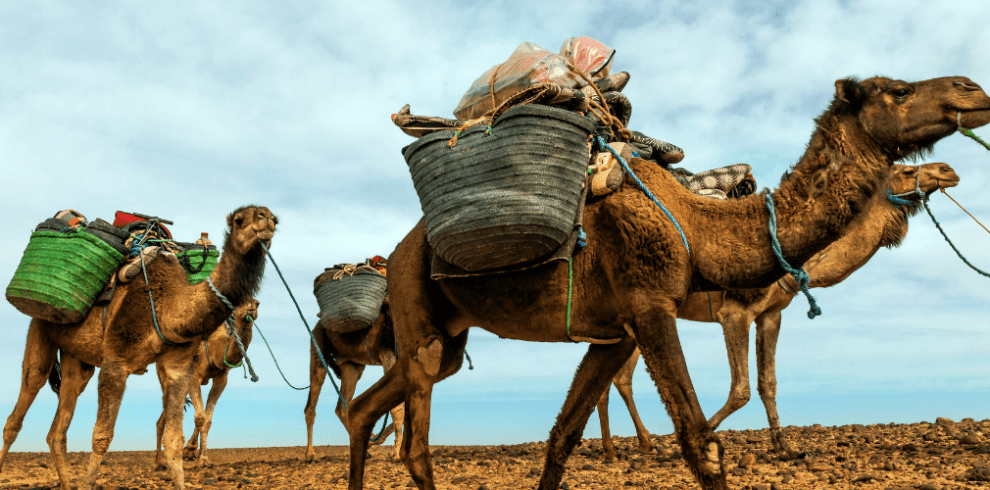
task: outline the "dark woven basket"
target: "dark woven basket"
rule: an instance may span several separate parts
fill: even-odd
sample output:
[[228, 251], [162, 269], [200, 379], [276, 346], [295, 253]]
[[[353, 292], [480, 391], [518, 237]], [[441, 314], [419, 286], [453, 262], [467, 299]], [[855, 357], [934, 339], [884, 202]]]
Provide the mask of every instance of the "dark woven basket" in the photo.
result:
[[75, 323], [83, 320], [94, 302], [96, 296], [106, 284], [110, 276], [125, 257], [103, 241], [92, 234], [74, 230], [64, 233], [42, 229], [33, 233], [19, 265], [6, 290], [6, 298], [16, 308], [23, 313], [32, 317], [56, 323]]
[[386, 277], [377, 272], [360, 270], [351, 275], [345, 275], [338, 280], [328, 279], [316, 285], [314, 292], [320, 307], [320, 323], [332, 331], [343, 333], [359, 330], [369, 327], [375, 322], [379, 314], [386, 295]]
[[558, 248], [571, 233], [590, 156], [587, 141], [594, 127], [592, 119], [568, 111], [541, 105], [529, 104], [512, 108], [497, 118], [490, 134], [486, 134], [486, 125], [472, 126], [460, 135], [454, 148], [447, 147], [453, 131], [442, 131], [424, 136], [405, 149], [404, 153], [424, 213], [429, 244], [443, 259], [468, 271], [478, 271], [514, 265], [541, 257]]

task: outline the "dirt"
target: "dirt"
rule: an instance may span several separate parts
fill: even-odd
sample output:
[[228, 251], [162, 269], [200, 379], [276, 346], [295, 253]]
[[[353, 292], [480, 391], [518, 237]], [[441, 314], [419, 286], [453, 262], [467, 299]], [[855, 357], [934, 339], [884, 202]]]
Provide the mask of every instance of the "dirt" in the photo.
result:
[[[808, 454], [800, 460], [780, 461], [771, 450], [768, 430], [717, 431], [725, 448], [725, 464], [731, 489], [770, 490], [833, 488], [837, 489], [932, 490], [990, 488], [990, 419], [953, 421], [940, 418], [934, 423], [791, 427], [783, 429], [794, 449]], [[338, 489], [347, 487], [347, 447], [338, 446], [317, 447], [318, 462], [303, 462], [304, 447], [210, 449], [209, 454], [213, 467], [186, 469], [187, 489], [269, 488], [274, 489]], [[568, 463], [561, 489], [698, 489], [684, 463], [672, 435], [652, 437], [656, 447], [651, 453], [640, 453], [636, 438], [613, 437], [620, 458], [610, 463], [603, 462], [600, 439], [584, 439]], [[437, 446], [432, 449], [438, 489], [494, 490], [535, 488], [541, 473], [543, 442], [501, 446]], [[154, 452], [109, 452], [98, 482], [106, 489], [172, 489], [165, 473], [153, 470]], [[58, 484], [48, 453], [12, 453], [0, 477], [0, 488], [54, 489]], [[371, 447], [365, 489], [416, 488], [404, 466], [388, 458], [392, 447]], [[89, 453], [69, 453], [73, 476], [80, 478]]]

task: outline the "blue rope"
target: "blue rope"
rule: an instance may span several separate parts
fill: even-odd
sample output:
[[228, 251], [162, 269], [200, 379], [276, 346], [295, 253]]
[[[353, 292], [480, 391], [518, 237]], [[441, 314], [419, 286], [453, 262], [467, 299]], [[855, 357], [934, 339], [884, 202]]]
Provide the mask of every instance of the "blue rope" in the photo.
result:
[[474, 369], [473, 364], [470, 357], [465, 348], [464, 355], [469, 364], [469, 370], [473, 370]]
[[822, 312], [813, 296], [810, 294], [809, 287], [810, 278], [802, 267], [797, 269], [793, 268], [788, 264], [783, 256], [781, 247], [777, 237], [777, 222], [774, 204], [772, 198], [772, 191], [768, 191], [765, 196], [766, 204], [770, 214], [769, 227], [772, 243], [772, 247], [778, 261], [782, 267], [796, 279], [801, 290], [806, 296], [810, 305], [808, 316], [811, 320], [822, 314]]
[[161, 340], [168, 346], [178, 346], [179, 344], [174, 343], [165, 338], [160, 329], [156, 314], [151, 290], [146, 271], [146, 267], [144, 259], [144, 254], [139, 253], [144, 281], [149, 287], [148, 291], [152, 317], [153, 319], [153, 324], [156, 331]]
[[293, 386], [287, 379], [282, 371], [272, 350], [267, 340], [260, 329], [257, 325], [257, 322], [252, 319], [253, 325], [257, 329], [263, 340], [275, 364], [277, 369], [285, 382], [286, 382], [288, 386], [296, 390], [304, 390], [309, 388], [309, 386], [301, 388]]
[[[227, 326], [228, 336], [233, 336], [236, 344], [242, 353], [242, 356], [247, 365], [247, 368], [251, 375], [252, 382], [257, 382], [260, 378], [256, 375], [251, 362], [247, 354], [247, 350], [242, 341], [233, 324], [233, 317], [231, 316], [226, 320]], [[230, 309], [232, 314], [235, 309], [233, 305], [215, 286], [208, 275], [206, 282], [214, 293], [221, 301], [226, 306]]]
[[604, 139], [600, 136], [596, 136], [596, 143], [600, 149], [606, 149], [610, 151], [620, 163], [624, 170], [634, 181], [637, 185], [663, 212], [671, 221], [679, 233], [686, 248], [690, 256], [690, 248], [684, 232], [677, 221], [661, 202], [657, 199], [635, 174], [629, 166], [616, 150], [606, 143]]
[[309, 326], [300, 308], [285, 279], [273, 257], [263, 241], [259, 241], [276, 270], [280, 278], [285, 286], [290, 297], [294, 303], [314, 346], [320, 360], [327, 372], [328, 377], [331, 381], [340, 400], [346, 410], [348, 406], [331, 374], [333, 372], [329, 367], [316, 341], [315, 336]]
[[375, 443], [384, 433], [387, 425], [390, 412], [386, 412], [384, 417], [382, 426], [378, 434], [370, 439], [370, 442]]
[[951, 241], [941, 227], [939, 223], [935, 218], [930, 210], [927, 197], [922, 200], [925, 209], [931, 218], [933, 222], [942, 235], [944, 239], [948, 242], [951, 247], [965, 264], [983, 276], [990, 277], [990, 274], [981, 270], [973, 265], [965, 258]]
[[893, 194], [891, 189], [887, 189], [887, 199], [896, 206], [900, 209], [904, 206], [910, 206], [914, 204], [913, 202], [909, 200], [903, 199], [894, 195]]

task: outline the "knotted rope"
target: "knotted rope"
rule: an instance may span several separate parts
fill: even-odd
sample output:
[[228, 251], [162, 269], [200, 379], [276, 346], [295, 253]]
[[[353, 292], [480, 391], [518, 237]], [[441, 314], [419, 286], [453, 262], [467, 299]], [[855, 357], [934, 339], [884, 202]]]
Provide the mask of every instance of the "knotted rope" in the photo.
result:
[[330, 373], [334, 372], [329, 367], [318, 345], [314, 335], [306, 320], [304, 315], [301, 310], [284, 277], [267, 247], [263, 241], [259, 241], [269, 259], [272, 263], [286, 288], [289, 295], [292, 300], [303, 323], [309, 334], [314, 347], [322, 364], [323, 364], [339, 398], [346, 411], [347, 404], [342, 395], [338, 386]]
[[161, 330], [158, 322], [149, 281], [147, 276], [146, 265], [142, 251], [146, 247], [145, 242], [148, 238], [148, 234], [144, 233], [132, 244], [131, 251], [131, 257], [136, 253], [141, 262], [142, 272], [144, 280], [148, 289], [149, 300], [151, 309], [151, 313], [153, 320], [153, 324], [157, 334], [164, 343], [169, 346], [177, 346], [181, 344], [174, 343], [165, 338]]
[[[247, 354], [247, 350], [243, 344], [241, 337], [233, 326], [233, 316], [226, 319], [228, 336], [232, 335], [236, 344], [240, 350], [243, 358], [251, 375], [251, 382], [257, 382], [260, 378], [256, 375], [251, 362]], [[236, 309], [232, 303], [216, 288], [212, 281], [211, 277], [208, 276], [206, 280], [209, 287], [225, 306], [233, 313]]]
[[810, 304], [810, 308], [807, 314], [811, 320], [823, 313], [818, 306], [816, 301], [810, 293], [809, 288], [810, 278], [803, 268], [803, 267], [795, 269], [789, 265], [783, 256], [782, 249], [777, 237], [777, 221], [774, 204], [772, 199], [773, 191], [768, 191], [765, 197], [770, 216], [769, 223], [769, 229], [772, 243], [772, 247], [778, 261], [782, 268], [793, 276], [798, 283], [801, 290], [806, 296]]

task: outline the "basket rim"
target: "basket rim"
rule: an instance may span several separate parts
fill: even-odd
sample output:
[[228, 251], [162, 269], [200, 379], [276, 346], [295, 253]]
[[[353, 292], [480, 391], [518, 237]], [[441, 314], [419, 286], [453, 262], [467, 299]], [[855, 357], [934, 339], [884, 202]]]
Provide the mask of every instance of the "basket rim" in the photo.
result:
[[30, 239], [38, 237], [43, 238], [68, 239], [82, 239], [94, 244], [103, 251], [108, 253], [119, 262], [124, 260], [125, 256], [105, 242], [94, 235], [87, 233], [83, 233], [81, 230], [72, 232], [65, 233], [48, 230], [41, 230], [32, 232]]

